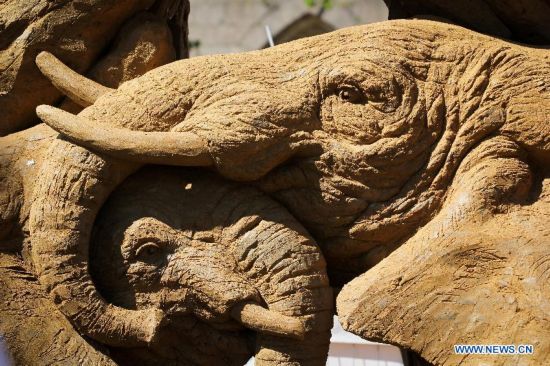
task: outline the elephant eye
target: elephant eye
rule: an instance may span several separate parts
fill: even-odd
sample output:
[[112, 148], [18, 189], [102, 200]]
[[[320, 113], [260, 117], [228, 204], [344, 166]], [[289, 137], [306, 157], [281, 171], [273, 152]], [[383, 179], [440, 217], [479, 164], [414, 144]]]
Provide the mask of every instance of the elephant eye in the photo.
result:
[[363, 93], [357, 88], [352, 86], [346, 86], [342, 88], [338, 91], [338, 95], [340, 99], [346, 102], [352, 103], [355, 104], [359, 103], [363, 101], [364, 97]]
[[136, 257], [141, 260], [147, 260], [155, 256], [159, 253], [161, 252], [161, 248], [157, 243], [153, 242], [146, 242], [137, 249], [135, 253]]

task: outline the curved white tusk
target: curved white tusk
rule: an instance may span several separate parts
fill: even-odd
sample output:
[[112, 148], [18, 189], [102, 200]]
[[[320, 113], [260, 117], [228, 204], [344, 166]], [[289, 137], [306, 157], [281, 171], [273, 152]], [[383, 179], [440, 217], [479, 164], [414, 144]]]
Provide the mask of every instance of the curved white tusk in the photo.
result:
[[182, 166], [212, 166], [214, 162], [208, 150], [206, 142], [197, 135], [187, 132], [152, 132], [136, 131], [114, 127], [99, 123], [94, 123], [84, 118], [48, 105], [41, 105], [37, 107], [36, 112], [40, 119], [53, 129], [63, 135], [68, 140], [82, 147], [120, 159], [145, 164], [158, 164]]
[[43, 50], [36, 58], [36, 63], [41, 72], [49, 79], [56, 88], [76, 103], [83, 107], [86, 107], [92, 104], [101, 96], [113, 90], [98, 83], [79, 74], [64, 64], [52, 54]]
[[231, 313], [232, 317], [246, 327], [259, 332], [294, 339], [303, 340], [305, 336], [305, 330], [302, 321], [296, 318], [283, 315], [272, 311], [252, 302], [244, 302], [236, 305], [232, 308]]

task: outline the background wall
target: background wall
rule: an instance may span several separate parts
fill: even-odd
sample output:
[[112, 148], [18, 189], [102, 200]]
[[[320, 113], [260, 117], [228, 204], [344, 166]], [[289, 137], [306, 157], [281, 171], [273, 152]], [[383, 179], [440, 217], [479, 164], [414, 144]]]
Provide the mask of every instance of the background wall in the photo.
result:
[[[219, 53], [225, 53], [247, 51], [262, 48], [266, 43], [265, 24], [270, 27], [274, 35], [305, 14], [318, 14], [320, 6], [308, 7], [305, 0], [191, 0], [191, 11], [189, 19], [189, 38], [192, 43], [200, 43], [199, 47], [192, 47], [191, 56]], [[321, 19], [335, 28], [340, 28], [354, 25], [370, 23], [387, 19], [388, 11], [386, 6], [382, 0], [332, 0], [333, 7], [324, 11]]]

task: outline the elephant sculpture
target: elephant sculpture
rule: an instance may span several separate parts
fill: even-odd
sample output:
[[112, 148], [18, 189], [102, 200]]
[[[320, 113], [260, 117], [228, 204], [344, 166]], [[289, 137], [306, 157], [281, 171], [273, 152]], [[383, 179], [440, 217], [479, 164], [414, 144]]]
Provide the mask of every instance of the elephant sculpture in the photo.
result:
[[[416, 350], [428, 360], [442, 365], [454, 362], [451, 340], [497, 340], [501, 342], [543, 331], [536, 339], [538, 352], [532, 362], [548, 360], [550, 324], [546, 314], [550, 295], [546, 283], [550, 255], [549, 228], [539, 226], [548, 216], [547, 195], [550, 155], [550, 57], [548, 49], [526, 47], [475, 33], [453, 25], [423, 20], [387, 22], [345, 29], [259, 51], [241, 54], [199, 57], [167, 64], [111, 90], [75, 74], [50, 54], [43, 53], [36, 59], [39, 67], [62, 92], [87, 107], [77, 116], [47, 105], [37, 107], [37, 115], [61, 136], [49, 145], [48, 159], [41, 166], [29, 211], [29, 234], [33, 241], [31, 255], [39, 279], [56, 301], [58, 309], [81, 331], [96, 341], [144, 347], [153, 343], [163, 323], [155, 310], [114, 307], [99, 295], [86, 269], [92, 224], [111, 192], [145, 163], [209, 169], [229, 180], [253, 185], [285, 206], [316, 240], [326, 258], [331, 285], [337, 288], [362, 275], [344, 288], [338, 299], [338, 312], [347, 328], [368, 338], [393, 343]], [[522, 231], [532, 236], [520, 243], [525, 267], [535, 268], [527, 287], [514, 284], [505, 286], [512, 302], [531, 292], [530, 301], [522, 303], [516, 316], [521, 320], [515, 326], [463, 317], [470, 307], [458, 306], [455, 313], [434, 312], [424, 318], [413, 307], [415, 293], [406, 291], [413, 279], [403, 275], [418, 268], [443, 247], [463, 264], [474, 286], [484, 278], [509, 273], [509, 258], [483, 245], [509, 245], [514, 226], [522, 219], [517, 210], [531, 211], [537, 229]], [[466, 246], [493, 216], [498, 216], [496, 227], [504, 227], [497, 241], [486, 235], [477, 238], [478, 251]], [[434, 277], [427, 284], [426, 300], [453, 281], [451, 276]], [[434, 319], [453, 329], [453, 336], [429, 337], [429, 324]], [[461, 298], [458, 289], [451, 290], [445, 301], [463, 305], [476, 300]], [[400, 310], [391, 314], [410, 314], [405, 323], [384, 313], [385, 309]], [[486, 258], [473, 277], [467, 270], [476, 264], [480, 251]], [[469, 233], [462, 238], [445, 236], [459, 226]], [[433, 267], [444, 272], [453, 270], [452, 260]], [[486, 285], [489, 293], [503, 284], [498, 278]], [[395, 322], [405, 330], [389, 332]], [[383, 291], [377, 291], [376, 280], [383, 284]]]
[[[158, 308], [163, 310], [168, 325], [158, 333], [159, 340], [141, 353], [152, 351], [154, 355], [144, 355], [133, 349], [118, 349], [125, 364], [170, 364], [244, 364], [254, 352], [257, 364], [323, 364], [327, 353], [333, 310], [333, 298], [326, 274], [324, 259], [314, 241], [285, 209], [254, 189], [224, 182], [218, 178], [192, 171], [178, 171], [165, 168], [141, 172], [124, 183], [109, 200], [95, 227], [90, 263], [95, 282], [110, 303], [127, 309]], [[259, 331], [255, 339], [248, 340], [252, 334], [235, 336], [243, 333], [239, 323]], [[265, 301], [272, 314], [256, 305]], [[142, 197], [137, 204], [136, 196]]]

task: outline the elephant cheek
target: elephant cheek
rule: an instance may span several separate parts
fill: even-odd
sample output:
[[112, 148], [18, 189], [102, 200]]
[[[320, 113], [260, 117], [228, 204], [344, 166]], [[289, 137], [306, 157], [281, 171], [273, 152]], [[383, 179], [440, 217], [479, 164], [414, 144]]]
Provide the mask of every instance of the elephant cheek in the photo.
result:
[[156, 302], [160, 303], [160, 307], [168, 317], [174, 316], [187, 315], [192, 314], [190, 303], [190, 292], [188, 288], [176, 285], [171, 280], [159, 293], [152, 296], [147, 296], [147, 300], [150, 302]]

